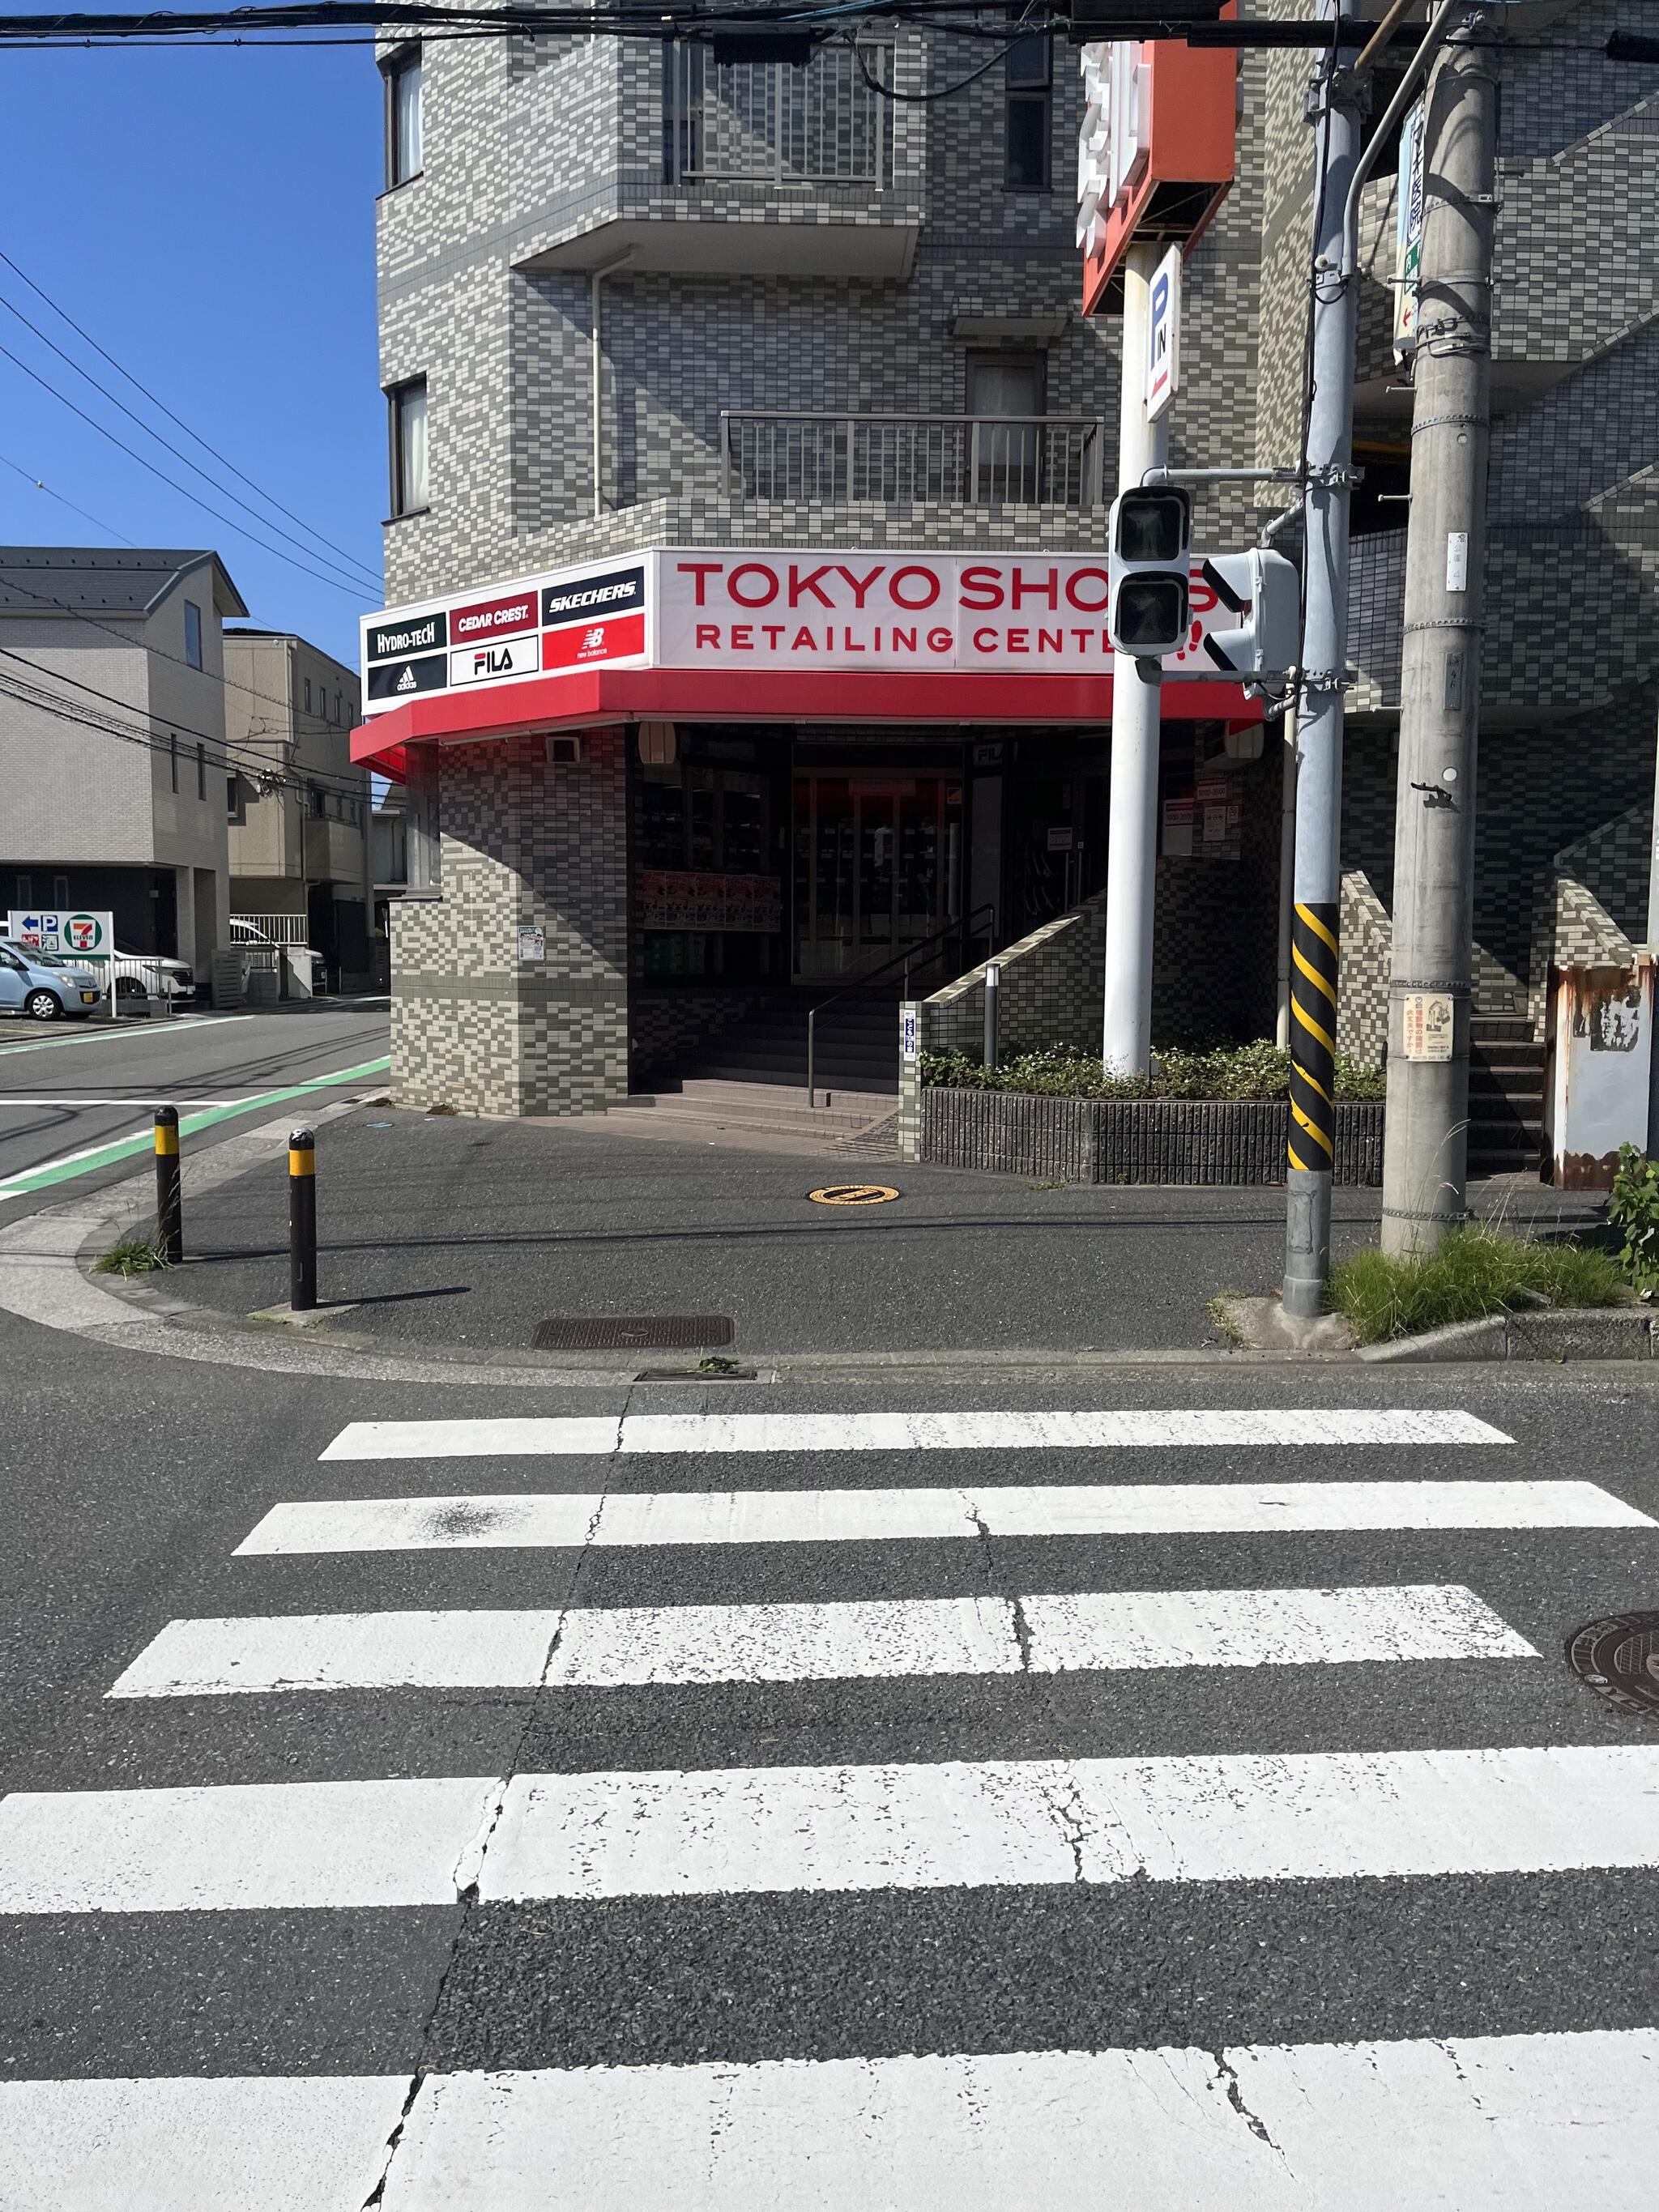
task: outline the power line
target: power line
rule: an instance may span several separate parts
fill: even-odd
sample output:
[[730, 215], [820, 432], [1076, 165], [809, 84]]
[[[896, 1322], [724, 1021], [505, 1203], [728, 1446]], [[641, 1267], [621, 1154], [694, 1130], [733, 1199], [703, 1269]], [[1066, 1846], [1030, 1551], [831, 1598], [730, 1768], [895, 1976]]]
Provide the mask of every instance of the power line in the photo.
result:
[[0, 455], [0, 463], [12, 470], [36, 489], [42, 492], [123, 544], [131, 548], [133, 544], [107, 524], [54, 490], [30, 471], [4, 455]]
[[295, 557], [216, 509], [137, 452], [3, 345], [0, 345], [0, 354], [71, 412], [161, 481], [244, 538], [338, 592], [361, 602], [362, 587], [349, 586]]
[[106, 362], [188, 436], [268, 504], [287, 517], [331, 552], [342, 555], [349, 565], [374, 580], [377, 591], [382, 587], [373, 567], [350, 555], [260, 487], [174, 412], [82, 327], [11, 258], [0, 250], [0, 258], [50, 309]]

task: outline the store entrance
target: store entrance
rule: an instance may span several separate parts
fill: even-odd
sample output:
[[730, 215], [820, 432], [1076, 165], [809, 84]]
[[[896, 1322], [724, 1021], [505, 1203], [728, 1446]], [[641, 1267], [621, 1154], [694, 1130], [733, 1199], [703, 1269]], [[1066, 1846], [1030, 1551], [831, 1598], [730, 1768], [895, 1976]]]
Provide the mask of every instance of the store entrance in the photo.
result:
[[805, 774], [793, 780], [794, 975], [799, 981], [854, 980], [887, 966], [905, 949], [921, 945], [961, 914], [962, 814], [960, 782], [936, 776], [860, 776]]

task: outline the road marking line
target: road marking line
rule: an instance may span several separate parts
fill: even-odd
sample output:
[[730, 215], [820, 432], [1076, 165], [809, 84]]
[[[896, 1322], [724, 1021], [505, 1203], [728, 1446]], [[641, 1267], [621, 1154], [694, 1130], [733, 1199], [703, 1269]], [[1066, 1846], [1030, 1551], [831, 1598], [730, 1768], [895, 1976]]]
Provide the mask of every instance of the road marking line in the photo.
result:
[[530, 1418], [352, 1423], [319, 1455], [322, 1461], [506, 1455], [900, 1450], [1057, 1449], [1149, 1447], [1508, 1443], [1514, 1439], [1473, 1415], [1459, 1411], [1251, 1409], [1231, 1411], [994, 1412], [941, 1413], [787, 1414]]
[[[76, 1108], [118, 1106], [128, 1108], [143, 1107], [148, 1103], [149, 1093], [129, 1094], [117, 1097], [79, 1096], [47, 1096], [27, 1093], [0, 1096], [0, 1107], [40, 1106], [44, 1105]], [[252, 1094], [246, 1099], [204, 1098], [174, 1098], [168, 1102], [179, 1106], [215, 1107], [252, 1103], [264, 1094]]]
[[398, 2076], [210, 2077], [0, 2081], [0, 2144], [4, 2153], [4, 2202], [9, 2212], [334, 2212], [362, 2203], [379, 2183], [408, 2090], [408, 2074]]
[[498, 1809], [501, 1784], [495, 1779], [441, 1778], [59, 1793], [13, 1793], [0, 1801], [0, 1912], [150, 1911], [420, 1905], [457, 1902], [457, 1872], [469, 1843]]
[[73, 1035], [30, 1038], [15, 1043], [0, 1043], [0, 1058], [19, 1053], [95, 1042], [137, 1042], [152, 1037], [166, 1037], [195, 1026], [225, 1025], [256, 1018], [250, 1014], [231, 1015], [179, 1016], [155, 1024], [135, 1024], [130, 1018], [109, 1027], [100, 1017], [98, 1026]]
[[[0, 1200], [30, 1193], [83, 1175], [151, 1149], [154, 1140], [153, 1128], [148, 1125], [131, 1136], [87, 1147], [0, 1181]], [[389, 1056], [260, 1093], [235, 1103], [187, 1115], [179, 1122], [181, 1137], [260, 1109], [383, 1072], [390, 1066]]]
[[235, 1557], [389, 1551], [696, 1545], [1060, 1536], [1330, 1531], [1656, 1527], [1650, 1517], [1589, 1481], [1500, 1480], [1298, 1482], [1268, 1484], [1050, 1486], [691, 1493], [475, 1493], [277, 1504], [236, 1548]]
[[1088, 2205], [1097, 2212], [1187, 2212], [1228, 2205], [1260, 2212], [1644, 2212], [1659, 2149], [1659, 2033], [1647, 2028], [1337, 2044], [1256, 2045], [590, 2067], [425, 2075], [392, 2148], [409, 2077], [165, 2078], [0, 2083], [0, 2124], [17, 2211], [245, 2212], [252, 2205], [319, 2212], [362, 2202], [385, 2172], [384, 2212], [535, 2205], [540, 2212], [845, 2212], [854, 2205], [894, 2212], [1010, 2212], [1034, 2203]]
[[464, 1888], [495, 1902], [962, 1887], [1481, 1876], [1659, 1867], [1659, 1745], [748, 1768], [699, 1771], [611, 1771], [15, 1795], [0, 1802], [0, 1911], [16, 1914], [385, 1908], [455, 1904]]
[[1102, 1669], [1537, 1656], [1533, 1648], [1462, 1585], [1126, 1593], [1033, 1596], [530, 1611], [416, 1611], [174, 1620], [137, 1656], [106, 1694], [121, 1698], [356, 1688], [566, 1686], [847, 1680]]

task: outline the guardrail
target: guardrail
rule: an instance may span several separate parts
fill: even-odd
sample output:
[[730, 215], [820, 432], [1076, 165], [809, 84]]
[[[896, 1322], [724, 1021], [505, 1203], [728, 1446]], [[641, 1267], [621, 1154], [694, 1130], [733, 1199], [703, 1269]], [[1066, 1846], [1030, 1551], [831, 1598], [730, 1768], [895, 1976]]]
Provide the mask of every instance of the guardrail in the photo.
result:
[[893, 182], [890, 102], [866, 79], [864, 70], [884, 86], [892, 81], [892, 46], [862, 42], [857, 56], [844, 45], [820, 46], [803, 68], [780, 63], [720, 62], [703, 43], [682, 40], [665, 48], [664, 114], [665, 177], [669, 184], [756, 180], [777, 184], [862, 183], [880, 190]]

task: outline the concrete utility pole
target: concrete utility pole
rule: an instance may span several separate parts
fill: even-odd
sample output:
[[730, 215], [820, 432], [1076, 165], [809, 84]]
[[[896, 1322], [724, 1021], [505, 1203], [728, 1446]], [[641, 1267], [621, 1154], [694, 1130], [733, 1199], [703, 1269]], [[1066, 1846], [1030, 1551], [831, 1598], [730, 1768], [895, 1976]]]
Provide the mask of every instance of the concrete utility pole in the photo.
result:
[[1394, 932], [1389, 1009], [1389, 1076], [1382, 1237], [1385, 1252], [1429, 1254], [1465, 1216], [1472, 956], [1473, 857], [1489, 429], [1488, 400], [1498, 83], [1487, 51], [1470, 44], [1467, 27], [1449, 37], [1431, 76], [1426, 114], [1425, 228], [1419, 277], [1396, 817]]
[[[1114, 653], [1109, 825], [1103, 1058], [1119, 1073], [1146, 1073], [1150, 1066], [1152, 981], [1157, 848], [1161, 691], [1158, 684], [1143, 679], [1134, 657]], [[1167, 465], [1168, 416], [1149, 424], [1146, 410], [1152, 282], [1162, 249], [1157, 243], [1131, 242], [1125, 258], [1118, 489], [1138, 488], [1146, 471]]]
[[[1337, 990], [1341, 777], [1347, 617], [1352, 430], [1357, 287], [1343, 276], [1346, 202], [1359, 153], [1360, 100], [1350, 70], [1336, 66], [1336, 56], [1311, 87], [1310, 109], [1316, 127], [1311, 408], [1308, 431], [1303, 673], [1299, 710], [1290, 1020], [1291, 1127], [1288, 1153], [1286, 1248], [1282, 1296], [1286, 1314], [1311, 1318], [1325, 1310], [1334, 1136], [1334, 1065]], [[1322, 0], [1321, 16], [1334, 23], [1348, 12], [1340, 0]]]

